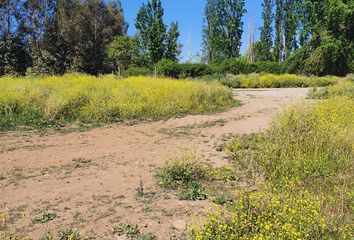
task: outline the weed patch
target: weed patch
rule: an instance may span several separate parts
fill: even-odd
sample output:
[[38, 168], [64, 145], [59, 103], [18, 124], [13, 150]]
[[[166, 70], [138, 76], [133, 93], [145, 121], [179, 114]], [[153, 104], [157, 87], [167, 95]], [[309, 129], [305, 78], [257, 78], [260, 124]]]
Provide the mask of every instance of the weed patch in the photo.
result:
[[179, 196], [180, 200], [192, 200], [194, 201], [199, 200], [203, 200], [207, 199], [207, 195], [206, 195], [204, 187], [200, 183], [196, 182], [191, 182], [186, 185], [185, 186], [184, 184], [180, 190]]
[[154, 234], [150, 233], [146, 234], [142, 234], [139, 229], [138, 225], [134, 224], [134, 225], [122, 223], [119, 223], [114, 226], [114, 234], [118, 236], [124, 236], [128, 239], [141, 240], [156, 240], [156, 236]]
[[64, 230], [60, 232], [59, 236], [59, 240], [79, 240], [81, 239], [80, 234], [78, 231], [70, 229], [66, 229], [68, 230]]
[[106, 76], [98, 78], [81, 74], [69, 74], [61, 77], [53, 76], [40, 79], [6, 77], [0, 78], [0, 131], [12, 130], [21, 125], [38, 129], [53, 128], [61, 128], [64, 124], [76, 122], [83, 124], [91, 124], [140, 120], [152, 120], [188, 114], [208, 113], [225, 110], [236, 105], [230, 91], [217, 83], [208, 83], [201, 81], [177, 80], [143, 77], [133, 77], [125, 79], [117, 79], [111, 76]]
[[179, 198], [182, 200], [205, 200], [207, 197], [201, 184], [201, 181], [208, 179], [207, 165], [201, 163], [198, 158], [191, 154], [185, 154], [179, 158], [171, 158], [166, 161], [165, 165], [157, 170], [157, 177], [159, 181], [160, 186], [167, 189], [179, 190]]
[[58, 216], [53, 212], [47, 211], [49, 212], [46, 212], [39, 216], [37, 216], [31, 221], [34, 223], [45, 223], [55, 219]]
[[228, 194], [222, 193], [223, 194], [219, 194], [214, 197], [212, 201], [217, 204], [220, 205], [228, 205], [233, 203], [234, 201], [232, 197]]

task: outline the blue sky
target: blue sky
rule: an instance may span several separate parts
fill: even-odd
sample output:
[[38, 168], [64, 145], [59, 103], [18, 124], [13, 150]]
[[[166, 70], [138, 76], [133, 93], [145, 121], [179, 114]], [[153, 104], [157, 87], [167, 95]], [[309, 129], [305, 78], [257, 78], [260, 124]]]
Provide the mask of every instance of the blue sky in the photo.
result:
[[[183, 50], [181, 56], [182, 61], [186, 60], [188, 51], [189, 48], [192, 55], [201, 51], [202, 37], [203, 16], [206, 0], [162, 0], [162, 2], [165, 12], [164, 18], [165, 24], [169, 25], [173, 21], [178, 21], [181, 35], [179, 41], [183, 46]], [[247, 37], [250, 23], [256, 31], [256, 39], [259, 33], [258, 28], [262, 25], [261, 14], [262, 7], [261, 6], [262, 0], [246, 0], [246, 7], [247, 13], [244, 17], [244, 29], [241, 53], [245, 53], [247, 46]], [[129, 25], [128, 34], [133, 35], [136, 31], [134, 24], [137, 13], [143, 2], [148, 2], [145, 0], [121, 0], [122, 5], [125, 17]]]

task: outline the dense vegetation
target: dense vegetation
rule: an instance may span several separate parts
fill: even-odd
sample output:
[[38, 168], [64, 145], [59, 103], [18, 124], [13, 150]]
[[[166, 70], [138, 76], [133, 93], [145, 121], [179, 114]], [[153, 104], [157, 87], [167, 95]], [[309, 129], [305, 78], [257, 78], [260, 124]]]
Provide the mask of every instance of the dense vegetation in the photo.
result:
[[[221, 240], [242, 238], [249, 239], [352, 239], [353, 189], [353, 162], [354, 154], [353, 150], [354, 114], [354, 101], [353, 96], [336, 96], [336, 91], [331, 91], [328, 99], [313, 103], [300, 103], [287, 109], [276, 118], [270, 128], [264, 132], [236, 138], [225, 148], [234, 162], [234, 167], [241, 181], [247, 180], [248, 185], [233, 185], [234, 200], [223, 210], [212, 212], [198, 224], [191, 228], [192, 239], [217, 239]], [[348, 95], [339, 91], [337, 95]]]
[[219, 84], [194, 81], [176, 81], [167, 79], [140, 77], [135, 77], [124, 79], [117, 79], [112, 76], [106, 76], [99, 78], [86, 75], [72, 75], [60, 77], [46, 77], [41, 79], [31, 78], [20, 79], [12, 77], [0, 78], [0, 129], [5, 130], [21, 125], [27, 125], [35, 127], [53, 126], [57, 123], [61, 123], [77, 121], [88, 123], [107, 122], [114, 122], [126, 120], [147, 119], [155, 119], [186, 114], [214, 112], [234, 106], [235, 102], [231, 93], [224, 87]]
[[220, 82], [229, 87], [236, 88], [272, 88], [295, 87], [322, 87], [336, 84], [340, 79], [337, 77], [333, 77], [329, 76], [325, 77], [309, 77], [297, 75], [289, 74], [278, 75], [270, 74], [251, 74], [247, 75], [229, 75], [220, 78]]
[[[82, 1], [76, 0], [67, 1], [57, 0], [44, 1], [24, 0], [9, 0], [0, 2], [0, 75], [9, 74], [20, 74], [51, 75], [77, 71], [95, 75], [114, 72], [118, 74], [135, 75], [153, 71], [158, 62], [165, 59], [178, 62], [182, 47], [179, 43], [179, 22], [172, 22], [169, 27], [163, 22], [164, 12], [161, 0], [149, 0], [139, 8], [135, 22], [136, 36], [126, 36], [128, 25], [125, 21], [120, 1], [86, 0]], [[260, 39], [255, 41], [255, 28], [248, 29], [248, 52], [241, 57], [240, 48], [244, 25], [242, 18], [246, 12], [244, 0], [207, 0], [205, 11], [203, 37], [204, 55], [193, 65], [191, 56], [187, 56], [187, 68], [216, 68], [220, 72], [227, 72], [235, 74], [245, 74], [254, 72], [275, 73], [291, 73], [309, 75], [344, 75], [353, 72], [354, 47], [354, 2], [343, 0], [326, 0], [322, 2], [311, 0], [264, 0], [262, 16], [263, 24], [260, 29]]]

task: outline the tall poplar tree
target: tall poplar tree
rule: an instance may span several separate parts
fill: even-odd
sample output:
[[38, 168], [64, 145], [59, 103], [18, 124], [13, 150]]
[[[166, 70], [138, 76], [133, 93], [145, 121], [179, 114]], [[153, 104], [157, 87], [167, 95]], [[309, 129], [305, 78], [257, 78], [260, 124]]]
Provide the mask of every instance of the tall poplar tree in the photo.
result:
[[165, 58], [171, 60], [176, 61], [180, 53], [180, 47], [178, 43], [179, 34], [178, 23], [172, 23], [168, 31], [167, 28], [163, 21], [164, 10], [162, 6], [161, 0], [150, 0], [147, 4], [143, 4], [139, 11], [135, 22], [135, 26], [138, 32], [138, 38], [141, 50], [142, 53], [149, 59], [150, 63], [154, 64], [161, 60]]
[[276, 4], [275, 21], [275, 32], [274, 51], [275, 59], [278, 61], [282, 61], [284, 57], [284, 49], [283, 45], [284, 37], [284, 26], [283, 22], [284, 18], [283, 11], [284, 0], [276, 0]]
[[260, 35], [259, 50], [258, 54], [257, 54], [260, 61], [268, 61], [272, 59], [271, 52], [273, 45], [273, 29], [272, 25], [273, 21], [273, 16], [272, 12], [273, 6], [273, 0], [264, 0], [262, 4], [263, 9], [262, 13], [263, 25], [260, 29]]
[[165, 39], [166, 48], [164, 56], [167, 59], [169, 59], [173, 61], [178, 61], [178, 58], [181, 52], [181, 47], [179, 43], [178, 44], [178, 39], [180, 35], [179, 31], [179, 27], [177, 22], [173, 22], [170, 26]]
[[298, 11], [296, 3], [296, 0], [285, 0], [284, 5], [284, 16], [283, 14], [284, 20], [283, 19], [284, 28], [283, 26], [284, 32], [284, 59], [288, 58], [291, 54], [291, 53], [297, 49], [297, 43], [296, 36], [297, 38], [298, 18]]
[[135, 26], [137, 30], [141, 48], [145, 48], [144, 49], [152, 63], [156, 63], [162, 59], [163, 59], [165, 50], [166, 26], [163, 21], [164, 10], [162, 4], [160, 0], [152, 0], [147, 3], [142, 5], [137, 15]]
[[205, 24], [203, 32], [204, 51], [208, 62], [219, 61], [227, 58], [240, 57], [241, 38], [243, 33], [243, 25], [242, 16], [246, 13], [244, 0], [208, 0], [205, 9]]

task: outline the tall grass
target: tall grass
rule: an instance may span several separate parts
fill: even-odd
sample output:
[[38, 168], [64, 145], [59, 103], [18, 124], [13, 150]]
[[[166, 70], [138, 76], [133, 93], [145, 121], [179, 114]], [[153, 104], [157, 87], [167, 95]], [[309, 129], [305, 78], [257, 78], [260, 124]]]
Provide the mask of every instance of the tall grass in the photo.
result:
[[56, 121], [68, 122], [72, 121], [91, 122], [112, 122], [135, 119], [156, 119], [187, 114], [205, 113], [224, 110], [236, 104], [231, 93], [224, 87], [219, 84], [182, 80], [177, 81], [168, 79], [141, 77], [133, 77], [125, 79], [117, 79], [112, 76], [106, 76], [98, 78], [79, 74], [72, 74], [61, 77], [54, 76], [40, 79], [28, 78], [21, 79], [10, 77], [0, 78], [0, 128], [6, 128], [17, 125], [30, 125], [51, 124]]
[[224, 85], [235, 88], [274, 88], [297, 87], [320, 87], [332, 85], [337, 83], [340, 78], [332, 76], [321, 77], [309, 76], [311, 77], [289, 74], [276, 75], [274, 74], [251, 74], [247, 75], [228, 75], [222, 78], [219, 76], [217, 77]]
[[213, 213], [201, 224], [192, 228], [192, 239], [352, 239], [354, 188], [354, 110], [354, 100], [344, 96], [333, 96], [328, 99], [315, 102], [303, 102], [289, 108], [276, 117], [271, 127], [265, 132], [236, 138], [228, 145], [227, 150], [235, 163], [234, 167], [244, 174], [243, 179], [248, 182], [254, 182], [257, 190], [245, 189], [238, 192], [239, 201], [230, 209], [227, 214]]

